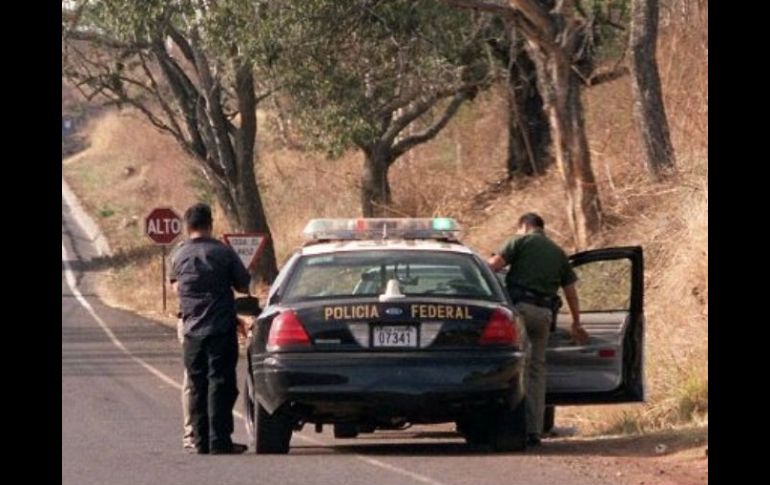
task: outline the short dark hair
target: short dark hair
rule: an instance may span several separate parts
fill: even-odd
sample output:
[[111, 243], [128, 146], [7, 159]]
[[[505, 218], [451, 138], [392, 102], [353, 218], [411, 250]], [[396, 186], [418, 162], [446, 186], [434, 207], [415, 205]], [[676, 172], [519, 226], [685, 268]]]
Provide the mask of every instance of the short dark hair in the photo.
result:
[[531, 212], [523, 215], [519, 218], [518, 225], [520, 226], [525, 224], [537, 228], [544, 229], [545, 224], [543, 219], [536, 213]]
[[184, 215], [185, 222], [189, 230], [202, 230], [211, 229], [212, 225], [212, 220], [211, 209], [206, 203], [197, 203], [187, 209]]

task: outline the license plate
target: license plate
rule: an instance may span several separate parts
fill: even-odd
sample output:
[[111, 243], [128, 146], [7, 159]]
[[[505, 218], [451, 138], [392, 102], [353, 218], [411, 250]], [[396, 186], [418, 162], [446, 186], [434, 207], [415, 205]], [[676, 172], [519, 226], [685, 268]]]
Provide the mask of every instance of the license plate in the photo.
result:
[[373, 347], [417, 347], [417, 326], [375, 326], [373, 329]]

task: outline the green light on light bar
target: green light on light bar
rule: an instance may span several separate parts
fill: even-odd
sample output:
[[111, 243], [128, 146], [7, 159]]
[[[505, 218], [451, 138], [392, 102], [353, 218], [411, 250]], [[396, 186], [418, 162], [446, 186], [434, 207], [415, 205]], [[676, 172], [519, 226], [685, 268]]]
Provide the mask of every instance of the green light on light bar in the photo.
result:
[[434, 218], [432, 224], [433, 230], [454, 230], [455, 228], [454, 220], [449, 218]]

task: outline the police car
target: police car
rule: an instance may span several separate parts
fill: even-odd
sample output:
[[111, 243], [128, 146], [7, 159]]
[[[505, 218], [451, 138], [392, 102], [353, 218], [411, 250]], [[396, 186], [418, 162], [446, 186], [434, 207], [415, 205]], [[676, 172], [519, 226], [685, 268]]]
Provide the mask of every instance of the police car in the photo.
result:
[[[288, 453], [292, 432], [312, 423], [319, 431], [324, 424], [333, 424], [336, 437], [355, 437], [359, 432], [404, 428], [412, 424], [454, 422], [468, 443], [483, 444], [499, 451], [521, 451], [526, 445], [524, 373], [528, 343], [526, 334], [500, 280], [480, 256], [457, 240], [459, 226], [450, 218], [427, 219], [314, 219], [304, 229], [308, 242], [287, 261], [272, 286], [265, 309], [258, 318], [247, 345], [248, 369], [244, 392], [247, 427], [256, 453]], [[586, 302], [583, 324], [592, 336], [588, 345], [576, 346], [569, 342], [566, 320], [560, 322], [548, 353], [550, 405], [637, 401], [643, 398], [641, 367], [641, 249], [618, 248], [575, 255], [576, 271], [584, 264], [599, 262], [599, 280], [613, 280], [612, 287], [591, 287], [591, 291], [609, 291], [617, 308], [595, 311], [591, 296], [580, 295]], [[628, 288], [625, 297], [617, 294], [620, 287]]]

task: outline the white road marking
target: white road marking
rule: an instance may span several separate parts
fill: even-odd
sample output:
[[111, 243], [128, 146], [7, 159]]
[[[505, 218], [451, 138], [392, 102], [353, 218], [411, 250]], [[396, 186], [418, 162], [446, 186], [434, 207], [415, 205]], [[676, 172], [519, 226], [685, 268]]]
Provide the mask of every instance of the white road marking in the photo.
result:
[[69, 287], [76, 299], [90, 314], [103, 330], [114, 345], [149, 372], [168, 384], [180, 390], [182, 389], [182, 385], [167, 375], [133, 354], [115, 335], [109, 327], [100, 316], [96, 313], [91, 305], [83, 296], [77, 286], [76, 278], [69, 262], [69, 256], [65, 247], [64, 242], [62, 242], [62, 261], [65, 267], [65, 277]]
[[[65, 276], [67, 283], [75, 298], [88, 312], [103, 330], [114, 345], [142, 367], [165, 383], [181, 391], [183, 385], [132, 353], [116, 336], [106, 323], [95, 311], [91, 305], [78, 289], [75, 275], [69, 262], [69, 255], [62, 241], [62, 261], [65, 268]], [[408, 477], [420, 482], [432, 485], [446, 485], [441, 482], [425, 476], [376, 459], [353, 453], [353, 457], [370, 465], [387, 470], [394, 473]], [[297, 433], [293, 435], [312, 444], [329, 447], [329, 443]], [[244, 415], [234, 409], [234, 415], [245, 421]]]

